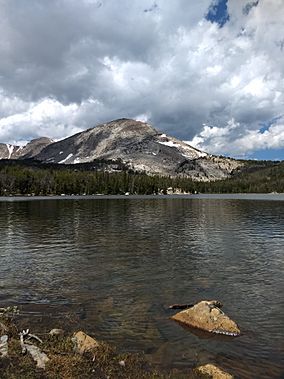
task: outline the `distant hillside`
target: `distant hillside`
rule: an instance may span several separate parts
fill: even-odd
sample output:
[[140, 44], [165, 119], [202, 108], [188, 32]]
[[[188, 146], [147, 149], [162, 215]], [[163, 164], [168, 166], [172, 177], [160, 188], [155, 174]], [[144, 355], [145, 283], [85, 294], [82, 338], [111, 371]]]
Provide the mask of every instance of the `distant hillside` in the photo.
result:
[[24, 146], [19, 146], [8, 144], [6, 144], [0, 143], [0, 159], [26, 159], [31, 158], [39, 154], [41, 151], [43, 149], [50, 144], [54, 142], [50, 139], [46, 137], [43, 137], [35, 139], [32, 140]]
[[199, 189], [201, 192], [224, 193], [268, 193], [273, 192], [284, 193], [284, 161], [279, 162], [271, 161], [244, 161], [244, 165], [241, 170], [237, 170], [233, 173], [232, 177], [227, 179], [210, 183], [199, 183]]

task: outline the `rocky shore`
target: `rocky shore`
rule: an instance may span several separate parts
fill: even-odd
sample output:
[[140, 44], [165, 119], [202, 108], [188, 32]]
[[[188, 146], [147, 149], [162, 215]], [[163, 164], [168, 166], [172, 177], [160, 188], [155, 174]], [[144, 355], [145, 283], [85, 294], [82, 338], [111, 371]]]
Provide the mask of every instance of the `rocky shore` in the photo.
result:
[[[224, 379], [229, 379], [234, 377], [211, 363], [181, 372], [174, 370], [170, 372], [164, 372], [158, 371], [149, 364], [143, 354], [119, 353], [116, 349], [105, 342], [99, 341], [93, 336], [88, 335], [82, 331], [66, 332], [62, 329], [54, 329], [34, 334], [28, 329], [21, 330], [17, 323], [18, 310], [15, 306], [6, 308], [0, 308], [0, 379], [52, 379], [56, 378], [65, 379], [88, 378], [105, 379], [119, 378], [138, 379], [150, 378], [161, 379], [203, 378]], [[197, 309], [192, 307], [195, 315]], [[210, 309], [216, 308], [216, 303]], [[207, 309], [209, 304], [204, 304]], [[184, 313], [186, 310], [178, 313]]]

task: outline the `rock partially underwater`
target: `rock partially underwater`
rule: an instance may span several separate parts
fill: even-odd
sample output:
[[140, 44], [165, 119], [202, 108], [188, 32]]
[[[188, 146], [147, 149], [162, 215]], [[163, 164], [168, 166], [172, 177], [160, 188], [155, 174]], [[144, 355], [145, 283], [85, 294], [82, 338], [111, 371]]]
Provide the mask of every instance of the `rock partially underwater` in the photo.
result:
[[181, 323], [187, 326], [196, 328], [212, 333], [221, 334], [231, 336], [236, 336], [240, 335], [240, 330], [236, 323], [227, 316], [220, 308], [222, 305], [220, 302], [214, 300], [210, 301], [202, 301], [189, 308], [178, 313], [170, 318]]
[[208, 378], [215, 379], [234, 379], [234, 377], [230, 374], [224, 371], [218, 367], [212, 364], [207, 364], [198, 367], [193, 370], [193, 374], [194, 374], [193, 378], [203, 378], [210, 379]]

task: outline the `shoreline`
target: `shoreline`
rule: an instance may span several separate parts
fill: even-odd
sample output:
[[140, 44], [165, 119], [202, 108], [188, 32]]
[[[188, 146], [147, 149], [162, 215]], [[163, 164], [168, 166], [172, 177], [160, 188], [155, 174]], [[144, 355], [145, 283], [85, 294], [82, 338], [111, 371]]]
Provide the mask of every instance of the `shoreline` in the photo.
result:
[[156, 194], [142, 195], [129, 194], [107, 195], [103, 194], [85, 195], [68, 195], [64, 194], [60, 195], [14, 195], [0, 196], [0, 202], [27, 201], [50, 200], [122, 200], [129, 199], [133, 200], [154, 199], [156, 200], [161, 199], [189, 199], [194, 200], [198, 199], [234, 200], [251, 200], [284, 201], [284, 193], [210, 193], [188, 194], [179, 194], [162, 194], [154, 195]]
[[113, 346], [81, 331], [69, 331], [59, 328], [55, 328], [47, 331], [38, 326], [39, 332], [31, 333], [29, 329], [22, 329], [23, 325], [17, 324], [17, 318], [19, 311], [17, 307], [0, 308], [0, 370], [2, 379], [51, 379], [55, 378], [68, 379], [121, 379], [125, 378], [132, 379], [196, 379], [200, 378], [227, 379], [233, 379], [233, 376], [211, 362], [193, 367], [190, 366], [182, 369], [162, 370], [155, 365], [151, 364], [143, 352], [136, 353], [120, 352]]

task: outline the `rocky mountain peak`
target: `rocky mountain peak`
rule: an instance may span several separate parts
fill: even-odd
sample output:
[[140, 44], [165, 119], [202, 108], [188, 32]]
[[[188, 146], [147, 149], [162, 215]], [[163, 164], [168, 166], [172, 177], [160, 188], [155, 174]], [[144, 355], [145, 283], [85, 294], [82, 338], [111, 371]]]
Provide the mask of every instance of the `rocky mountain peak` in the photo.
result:
[[145, 122], [133, 120], [133, 119], [122, 118], [120, 119], [114, 120], [107, 123], [100, 124], [94, 128], [88, 130], [97, 132], [97, 130], [105, 130], [109, 129], [112, 133], [123, 136], [127, 135], [128, 137], [137, 135], [138, 136], [154, 135], [158, 133], [156, 129], [155, 129], [149, 124]]
[[53, 143], [54, 141], [51, 139], [47, 137], [40, 137], [35, 139], [34, 139], [29, 142], [28, 143], [28, 144], [23, 147], [21, 151], [21, 158], [25, 159], [34, 157], [34, 156], [38, 154], [47, 146]]
[[153, 175], [178, 176], [189, 177], [195, 180], [217, 180], [229, 176], [232, 171], [240, 166], [240, 162], [232, 159], [213, 157], [199, 150], [176, 138], [160, 132], [147, 123], [125, 118], [120, 118], [83, 131], [65, 139], [55, 142], [45, 137], [33, 140], [24, 147], [13, 147], [9, 145], [0, 144], [0, 158], [12, 159], [23, 158], [34, 158], [43, 162], [50, 163], [67, 164], [88, 163], [96, 160], [115, 161], [120, 160], [128, 169]]
[[50, 144], [54, 142], [55, 142], [55, 141], [48, 137], [40, 137], [33, 139], [31, 141], [30, 140], [26, 146], [29, 144]]

